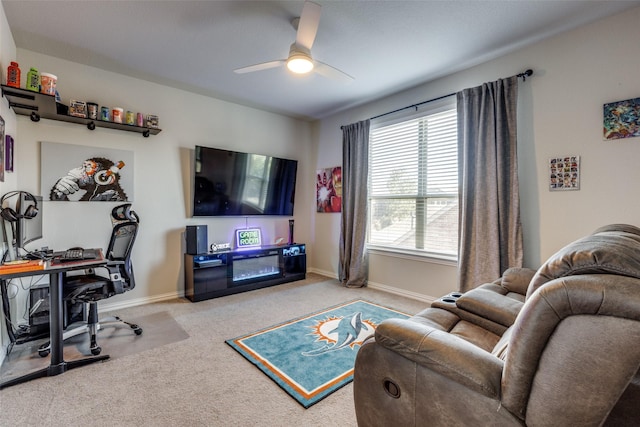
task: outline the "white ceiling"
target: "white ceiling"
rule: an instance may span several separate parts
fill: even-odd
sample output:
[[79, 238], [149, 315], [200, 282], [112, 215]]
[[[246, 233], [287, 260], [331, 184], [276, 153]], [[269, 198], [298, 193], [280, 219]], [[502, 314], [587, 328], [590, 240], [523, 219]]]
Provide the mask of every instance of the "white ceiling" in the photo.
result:
[[304, 119], [316, 119], [417, 85], [489, 60], [561, 32], [640, 5], [640, 1], [481, 0], [469, 1], [337, 1], [315, 0], [322, 8], [318, 32], [312, 50], [313, 57], [353, 76], [355, 80], [349, 83], [330, 80], [317, 74], [296, 77], [281, 67], [248, 74], [235, 74], [233, 69], [277, 59], [285, 59], [297, 34], [290, 21], [301, 14], [304, 1], [147, 1], [139, 0], [117, 1], [44, 1], [2, 0], [4, 10], [17, 47], [226, 100]]

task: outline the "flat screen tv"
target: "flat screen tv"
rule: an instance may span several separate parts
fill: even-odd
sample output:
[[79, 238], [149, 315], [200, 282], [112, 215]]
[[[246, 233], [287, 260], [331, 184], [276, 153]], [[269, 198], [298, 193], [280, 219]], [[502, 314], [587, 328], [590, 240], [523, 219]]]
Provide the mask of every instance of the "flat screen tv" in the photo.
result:
[[297, 165], [297, 161], [264, 155], [239, 152], [200, 146], [195, 146], [193, 216], [242, 216], [265, 215], [293, 216]]

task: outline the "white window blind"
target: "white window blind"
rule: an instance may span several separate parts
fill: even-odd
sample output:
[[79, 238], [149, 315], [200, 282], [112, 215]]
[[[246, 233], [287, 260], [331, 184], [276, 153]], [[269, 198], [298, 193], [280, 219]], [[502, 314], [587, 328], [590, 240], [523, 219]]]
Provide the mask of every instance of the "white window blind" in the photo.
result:
[[422, 116], [405, 121], [375, 128], [370, 131], [369, 200], [369, 215], [368, 240], [369, 246], [384, 249], [408, 251], [448, 259], [457, 258], [458, 218], [457, 115], [454, 107], [448, 110]]

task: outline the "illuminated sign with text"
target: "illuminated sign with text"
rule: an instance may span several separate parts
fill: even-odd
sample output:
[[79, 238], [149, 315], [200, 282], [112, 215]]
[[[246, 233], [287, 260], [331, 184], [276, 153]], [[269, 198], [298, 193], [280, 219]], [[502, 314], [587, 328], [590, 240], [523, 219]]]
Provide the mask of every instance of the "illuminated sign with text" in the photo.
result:
[[248, 228], [246, 229], [242, 229], [236, 230], [236, 248], [240, 249], [245, 248], [259, 247], [262, 243], [261, 238], [261, 230], [258, 228]]

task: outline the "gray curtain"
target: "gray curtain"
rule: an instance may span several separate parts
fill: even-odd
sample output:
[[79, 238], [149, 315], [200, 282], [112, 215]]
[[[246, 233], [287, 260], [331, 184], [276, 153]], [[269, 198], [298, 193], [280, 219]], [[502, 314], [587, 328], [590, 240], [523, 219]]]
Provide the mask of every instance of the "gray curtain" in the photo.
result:
[[516, 130], [516, 121], [518, 78], [514, 76], [457, 93], [459, 173], [459, 260], [458, 265], [459, 289], [464, 292], [486, 282], [496, 280], [508, 267], [521, 267], [523, 258], [522, 235], [519, 208], [519, 195], [517, 169]]
[[341, 227], [339, 249], [339, 278], [345, 287], [359, 287], [366, 286], [368, 277], [368, 256], [365, 249], [368, 205], [368, 159], [370, 120], [343, 126], [343, 149], [342, 182], [343, 188], [342, 199]]

